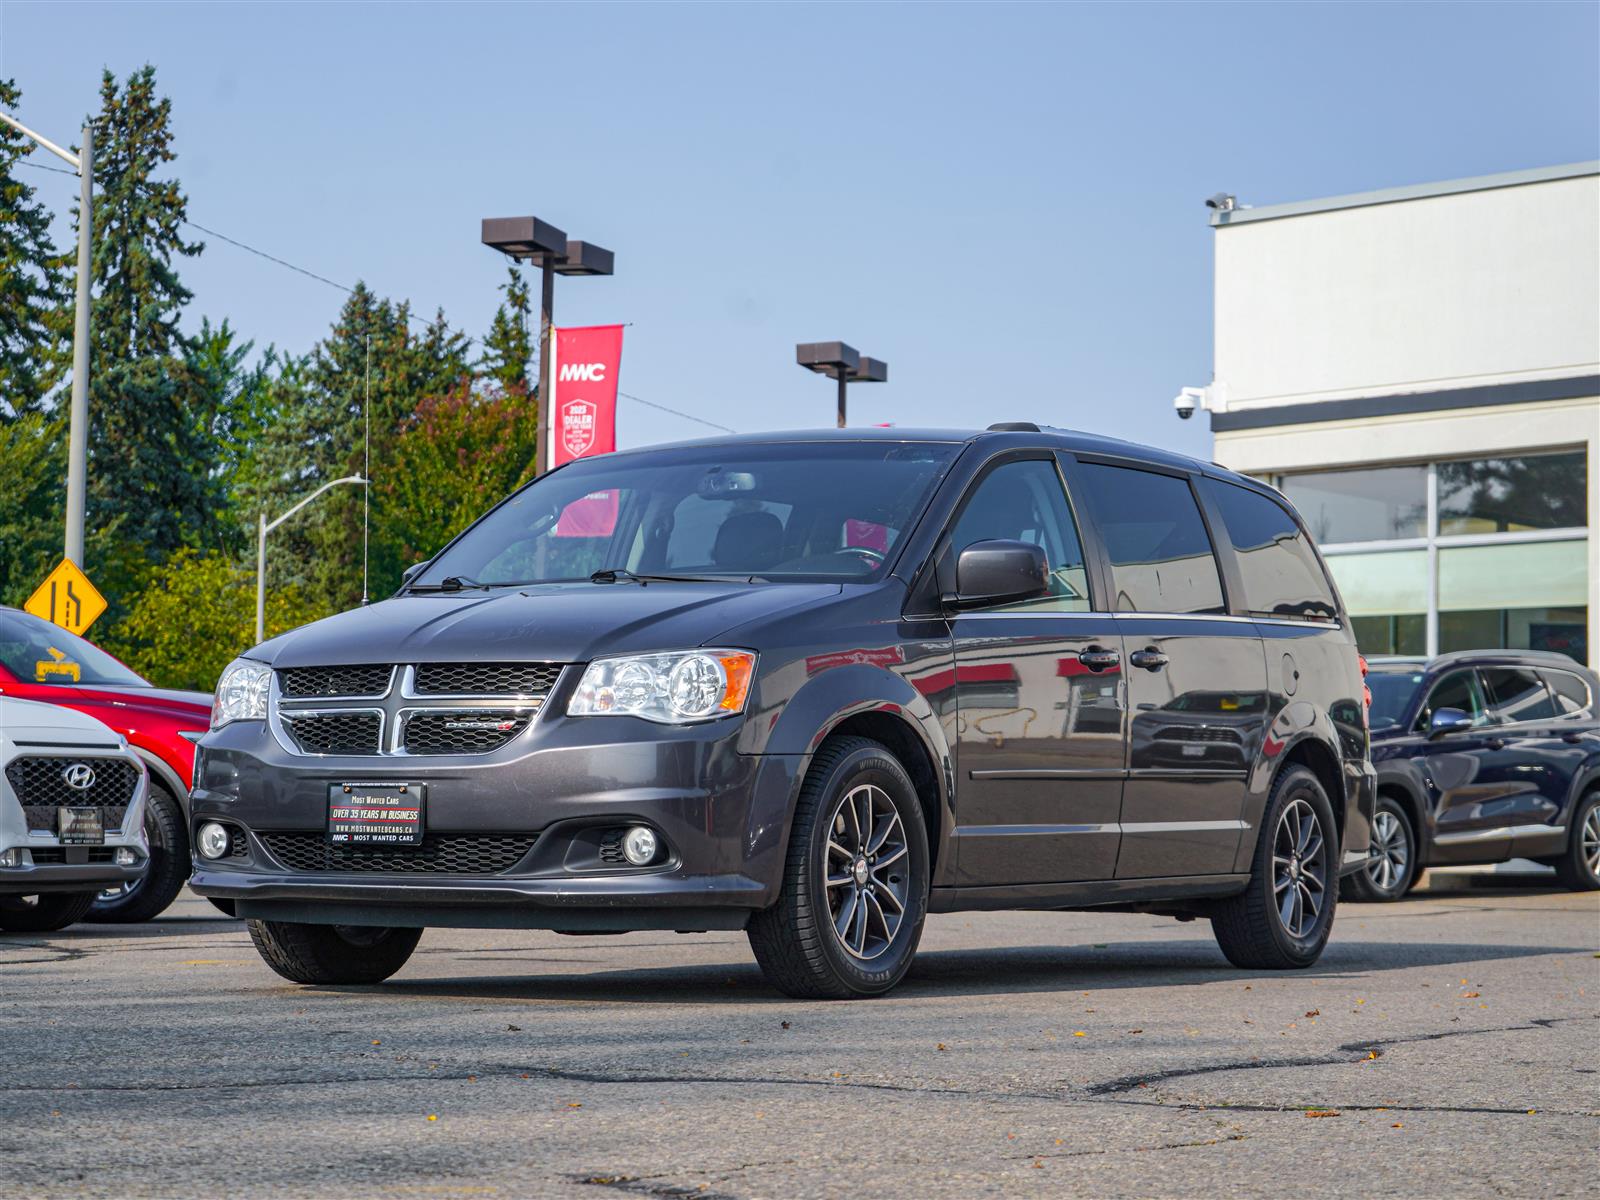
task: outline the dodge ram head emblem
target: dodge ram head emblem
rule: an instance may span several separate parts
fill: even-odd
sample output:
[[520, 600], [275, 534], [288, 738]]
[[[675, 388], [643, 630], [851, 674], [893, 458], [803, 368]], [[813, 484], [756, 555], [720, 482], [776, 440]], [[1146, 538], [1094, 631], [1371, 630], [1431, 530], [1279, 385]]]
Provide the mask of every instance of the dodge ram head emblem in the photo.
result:
[[96, 775], [92, 767], [82, 762], [75, 762], [63, 770], [62, 777], [65, 783], [71, 788], [81, 791], [89, 789], [95, 781]]

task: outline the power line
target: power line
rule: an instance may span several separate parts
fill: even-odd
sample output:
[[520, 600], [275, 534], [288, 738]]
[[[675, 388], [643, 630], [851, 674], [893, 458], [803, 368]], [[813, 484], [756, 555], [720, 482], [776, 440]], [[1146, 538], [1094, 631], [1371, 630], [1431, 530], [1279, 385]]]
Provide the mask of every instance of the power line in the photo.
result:
[[[350, 295], [355, 293], [355, 289], [193, 221], [184, 217], [183, 223], [209, 236]], [[724, 425], [619, 390], [618, 395], [640, 404], [716, 430], [732, 434], [738, 431]], [[76, 173], [66, 169], [21, 161], [20, 165], [70, 175]], [[408, 319], [426, 327], [432, 323], [415, 313], [407, 312]]]
[[47, 165], [19, 160], [16, 165], [28, 167], [35, 169], [68, 175], [77, 177], [78, 173], [68, 168], [59, 168]]

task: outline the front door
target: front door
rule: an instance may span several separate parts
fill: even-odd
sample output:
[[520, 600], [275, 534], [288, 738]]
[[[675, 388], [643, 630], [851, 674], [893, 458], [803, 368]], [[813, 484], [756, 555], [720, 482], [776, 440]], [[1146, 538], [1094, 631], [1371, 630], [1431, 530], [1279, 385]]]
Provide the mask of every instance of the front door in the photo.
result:
[[1123, 646], [1127, 704], [1131, 720], [1127, 779], [1121, 809], [1122, 836], [1116, 878], [1159, 878], [1231, 872], [1246, 823], [1243, 818], [1249, 771], [1268, 716], [1264, 649], [1253, 622], [1227, 615], [1221, 577], [1209, 533], [1188, 474], [1082, 461], [1073, 480], [1086, 495], [1103, 548]]
[[1125, 710], [1121, 698], [1122, 646], [1113, 617], [1095, 610], [1078, 528], [1054, 459], [1043, 454], [1000, 461], [975, 482], [951, 528], [952, 558], [973, 542], [995, 539], [1023, 540], [1043, 547], [1050, 569], [1051, 593], [1038, 599], [957, 614], [952, 620], [954, 666], [944, 701], [956, 707], [956, 862], [962, 887], [1110, 879], [1115, 871], [1125, 747]]

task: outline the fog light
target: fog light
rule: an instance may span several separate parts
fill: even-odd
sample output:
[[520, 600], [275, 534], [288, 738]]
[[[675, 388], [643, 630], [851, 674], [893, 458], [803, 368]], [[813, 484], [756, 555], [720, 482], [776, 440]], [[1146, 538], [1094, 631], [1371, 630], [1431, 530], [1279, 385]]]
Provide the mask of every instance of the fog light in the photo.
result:
[[21, 850], [16, 848], [0, 851], [0, 867], [16, 867], [22, 865]]
[[209, 859], [217, 859], [223, 857], [228, 851], [230, 843], [229, 831], [223, 826], [213, 822], [208, 822], [200, 827], [197, 838], [197, 846], [202, 857]]
[[135, 852], [129, 848], [120, 848], [115, 851], [114, 858], [115, 865], [127, 867], [136, 865], [138, 860]]
[[624, 855], [630, 864], [637, 866], [647, 865], [655, 858], [658, 848], [658, 839], [653, 830], [642, 826], [637, 826], [628, 830], [624, 837], [622, 846]]

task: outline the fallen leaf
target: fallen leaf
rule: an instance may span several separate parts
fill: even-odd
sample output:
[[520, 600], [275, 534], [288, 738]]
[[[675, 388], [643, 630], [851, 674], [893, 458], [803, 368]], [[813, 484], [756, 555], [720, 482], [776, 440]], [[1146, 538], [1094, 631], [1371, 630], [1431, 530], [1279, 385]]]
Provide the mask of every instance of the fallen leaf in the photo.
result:
[[427, 1121], [432, 1122], [437, 1121], [438, 1118], [436, 1114], [428, 1114], [426, 1118]]
[[1074, 1032], [1073, 1037], [1086, 1037], [1087, 1035], [1086, 1031], [1079, 1030]]
[[375, 1039], [370, 1043], [375, 1046], [381, 1045], [381, 1040]]
[[781, 1022], [781, 1028], [784, 1030], [789, 1030], [791, 1027], [790, 1021], [785, 1020]]
[[947, 1050], [947, 1046], [943, 1043], [936, 1043], [936, 1050], [942, 1052]]
[[1397, 1122], [1392, 1124], [1391, 1128], [1399, 1129], [1403, 1129], [1404, 1127], [1403, 1123]]
[[1145, 1031], [1141, 1028], [1137, 1028], [1127, 1031], [1131, 1035], [1136, 1035], [1141, 1034]]
[[1463, 993], [1463, 998], [1480, 998], [1481, 993], [1474, 991], [1471, 991]]
[[514, 1032], [521, 1031], [521, 1027], [513, 1024], [508, 1024], [505, 1030]]
[[1313, 1018], [1320, 1015], [1320, 1009], [1313, 1009], [1305, 1013], [1305, 1018]]
[[566, 1106], [569, 1109], [578, 1109], [583, 1107], [582, 1102], [568, 1102]]
[[1315, 1109], [1305, 1110], [1305, 1117], [1314, 1119], [1319, 1118], [1330, 1118], [1342, 1116], [1340, 1112], [1336, 1110]]

